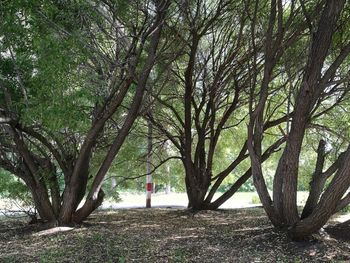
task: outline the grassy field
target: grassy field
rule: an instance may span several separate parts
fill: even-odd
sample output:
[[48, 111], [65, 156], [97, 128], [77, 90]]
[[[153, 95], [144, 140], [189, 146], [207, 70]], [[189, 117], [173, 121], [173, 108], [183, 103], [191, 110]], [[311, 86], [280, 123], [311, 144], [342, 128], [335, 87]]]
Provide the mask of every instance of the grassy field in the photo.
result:
[[[187, 195], [184, 193], [172, 193], [168, 194], [162, 193], [157, 193], [152, 195], [152, 206], [159, 207], [187, 207]], [[136, 208], [136, 207], [140, 208], [145, 206], [145, 194], [139, 194], [124, 192], [120, 194], [122, 201], [118, 203], [113, 202], [109, 200], [105, 200], [103, 207], [106, 208], [126, 208], [131, 207]], [[260, 203], [258, 196], [255, 192], [238, 192], [219, 208], [239, 208], [252, 206], [261, 204]], [[304, 203], [307, 197], [307, 192], [298, 192], [298, 202], [300, 205]], [[215, 194], [213, 201], [221, 195], [219, 194]]]
[[[145, 206], [145, 193], [140, 193], [120, 192], [121, 202], [116, 202], [108, 199], [103, 202], [102, 208], [106, 209], [115, 208], [141, 208]], [[168, 194], [162, 193], [157, 193], [152, 195], [152, 207], [186, 207], [188, 202], [186, 193], [172, 193]], [[219, 208], [240, 208], [254, 206], [259, 205], [260, 203], [257, 193], [253, 192], [238, 192]], [[17, 210], [18, 208], [11, 201], [7, 200], [0, 199], [0, 212], [6, 210]], [[298, 201], [299, 205], [303, 204], [307, 197], [307, 192], [298, 192]], [[220, 196], [220, 194], [214, 194], [214, 200]]]
[[350, 242], [336, 239], [325, 232], [321, 235], [316, 235], [310, 240], [303, 242], [293, 242], [287, 238], [285, 234], [274, 229], [269, 222], [261, 208], [234, 209], [214, 211], [204, 211], [193, 214], [183, 209], [155, 208], [153, 209], [122, 209], [111, 211], [100, 211], [95, 213], [81, 226], [73, 228], [56, 228], [45, 230], [39, 225], [29, 225], [24, 221], [4, 219], [0, 220], [0, 262], [122, 262], [196, 262], [200, 263], [211, 262], [336, 262], [350, 262]]

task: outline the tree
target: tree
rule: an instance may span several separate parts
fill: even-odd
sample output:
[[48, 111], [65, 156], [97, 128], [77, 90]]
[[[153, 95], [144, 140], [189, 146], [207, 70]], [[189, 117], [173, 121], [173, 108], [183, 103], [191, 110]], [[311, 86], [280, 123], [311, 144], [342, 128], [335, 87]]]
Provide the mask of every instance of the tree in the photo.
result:
[[[1, 84], [1, 141], [0, 166], [23, 180], [31, 192], [40, 216], [44, 221], [58, 221], [61, 225], [73, 222], [79, 223], [100, 205], [103, 199], [102, 183], [107, 172], [125, 139], [139, 112], [150, 73], [156, 60], [160, 36], [169, 2], [165, 1], [130, 2], [126, 1], [115, 2], [106, 0], [86, 3], [80, 2], [70, 4], [50, 3], [42, 3], [23, 5], [15, 3], [8, 3], [2, 6], [1, 16], [5, 18], [2, 23]], [[90, 174], [95, 149], [103, 143], [110, 128], [117, 130], [112, 137], [107, 138], [107, 152], [95, 175]], [[57, 112], [61, 111], [68, 115], [65, 106], [69, 106], [68, 111], [72, 109], [81, 114], [75, 121], [86, 128], [80, 130], [57, 118]], [[62, 101], [55, 105], [49, 105], [55, 110], [51, 112], [36, 106], [45, 103], [41, 95], [46, 95], [46, 99], [54, 101], [57, 95], [68, 100], [68, 105], [61, 105]], [[46, 56], [53, 54], [59, 62], [55, 71], [50, 65]], [[98, 98], [74, 96], [85, 91], [88, 86], [93, 87], [91, 93]], [[88, 194], [83, 205], [77, 209], [87, 190]], [[90, 175], [92, 181], [89, 191], [87, 186]], [[83, 83], [73, 82], [80, 78], [84, 76]], [[42, 93], [44, 89], [51, 90], [52, 94]], [[19, 32], [23, 38], [19, 38], [14, 32]], [[63, 190], [59, 187], [62, 177]], [[50, 49], [52, 43], [59, 44]], [[51, 122], [44, 121], [53, 118]]]
[[[154, 114], [148, 116], [153, 122], [159, 134], [167, 137], [173, 144], [177, 148], [184, 167], [186, 188], [189, 201], [189, 207], [195, 210], [206, 209], [216, 209], [234, 194], [251, 177], [251, 169], [240, 171], [248, 157], [245, 129], [248, 111], [249, 94], [252, 83], [259, 81], [264, 69], [264, 60], [260, 57], [265, 40], [262, 36], [263, 28], [257, 28], [258, 18], [263, 26], [267, 23], [265, 15], [266, 9], [266, 0], [256, 4], [248, 1], [219, 1], [215, 2], [205, 1], [180, 5], [179, 9], [182, 17], [180, 31], [177, 23], [172, 28], [174, 34], [178, 37], [181, 44], [179, 49], [183, 50], [182, 56], [173, 63], [167, 80], [168, 84], [161, 85], [162, 92], [154, 92]], [[263, 130], [278, 130], [277, 126], [286, 121], [292, 113], [283, 111], [287, 98], [283, 95], [289, 82], [285, 81], [274, 91], [276, 102], [270, 103]], [[288, 38], [283, 44], [285, 49], [299, 41], [306, 26], [299, 19], [301, 10], [293, 8], [287, 18], [285, 32]], [[270, 144], [266, 146], [262, 155], [262, 161], [271, 156], [285, 140], [283, 136], [270, 136]], [[236, 143], [232, 159], [228, 161], [224, 160], [219, 154], [220, 146], [229, 138]], [[214, 195], [223, 183], [233, 173], [241, 172], [236, 181], [230, 185], [229, 189], [217, 199], [213, 200]]]
[[[308, 126], [316, 119], [321, 117], [341, 103], [347, 95], [348, 85], [340, 68], [350, 53], [350, 43], [347, 37], [337, 39], [336, 28], [340, 29], [349, 13], [341, 15], [346, 1], [334, 1], [330, 0], [325, 3], [321, 2], [322, 11], [317, 23], [309, 17], [303, 1], [301, 7], [309, 24], [310, 36], [310, 47], [307, 51], [307, 59], [303, 67], [302, 79], [296, 91], [293, 113], [290, 123], [290, 131], [288, 131], [286, 144], [277, 165], [273, 187], [273, 201], [266, 186], [261, 165], [262, 159], [261, 151], [262, 145], [264, 112], [271, 95], [269, 89], [277, 83], [271, 82], [271, 78], [281, 57], [278, 52], [286, 52], [279, 47], [278, 43], [283, 37], [283, 19], [284, 13], [282, 2], [272, 0], [270, 6], [270, 20], [268, 29], [266, 33], [265, 56], [265, 73], [260, 88], [258, 101], [254, 107], [253, 95], [250, 101], [250, 120], [248, 128], [248, 148], [251, 161], [254, 183], [265, 210], [273, 224], [278, 227], [286, 228], [292, 239], [300, 239], [308, 236], [321, 228], [336, 211], [339, 205], [348, 199], [341, 199], [349, 186], [349, 148], [340, 156], [336, 162], [323, 172], [325, 149], [325, 142], [321, 140], [318, 147], [318, 156], [311, 186], [310, 195], [301, 217], [298, 213], [296, 200], [300, 153], [302, 149], [302, 145]], [[324, 191], [325, 180], [334, 174], [328, 186]], [[324, 110], [319, 106], [323, 104], [329, 105]]]

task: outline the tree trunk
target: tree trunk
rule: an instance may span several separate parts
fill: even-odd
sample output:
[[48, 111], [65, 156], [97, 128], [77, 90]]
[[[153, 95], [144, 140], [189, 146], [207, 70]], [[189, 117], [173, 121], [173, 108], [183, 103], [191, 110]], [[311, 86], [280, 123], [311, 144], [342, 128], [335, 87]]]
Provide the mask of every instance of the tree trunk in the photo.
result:
[[315, 208], [318, 202], [327, 178], [322, 172], [325, 160], [325, 149], [326, 143], [324, 140], [320, 140], [317, 152], [317, 158], [315, 171], [312, 177], [312, 180], [310, 184], [310, 192], [304, 208], [301, 216], [301, 220], [309, 216]]
[[313, 211], [310, 216], [300, 221], [296, 224], [289, 230], [289, 234], [293, 239], [298, 240], [302, 239], [306, 237], [319, 230], [329, 219], [336, 211], [338, 205], [341, 199], [347, 190], [350, 184], [350, 145], [349, 145], [345, 155], [344, 160], [341, 166], [338, 171], [335, 175], [329, 186], [322, 196], [318, 204]]
[[59, 216], [59, 220], [60, 224], [68, 224], [72, 222], [72, 217], [82, 199], [83, 199], [85, 192], [88, 178], [87, 173], [88, 175], [89, 160], [85, 160], [84, 164], [81, 168], [79, 175], [74, 180], [70, 180], [66, 184], [65, 189], [63, 193], [63, 198], [61, 210]]
[[206, 198], [205, 202], [208, 209], [214, 210], [217, 209], [230, 198], [235, 194], [238, 190], [251, 176], [251, 169], [248, 169], [230, 188], [230, 189], [223, 194], [217, 199], [213, 202], [211, 202], [211, 199]]
[[166, 178], [167, 178], [166, 183], [165, 192], [166, 194], [170, 194], [171, 192], [171, 181], [170, 166], [169, 164], [166, 164], [166, 173], [167, 171]]
[[201, 177], [197, 176], [197, 177], [192, 173], [186, 173], [186, 178], [185, 178], [187, 193], [188, 198], [189, 202], [188, 204], [188, 208], [195, 211], [200, 210], [204, 210], [208, 209], [208, 207], [205, 202], [205, 197], [209, 187], [209, 184], [205, 184], [202, 177], [206, 175], [201, 175]]
[[[281, 219], [291, 226], [297, 225], [296, 229], [302, 228], [299, 224], [299, 217], [297, 209], [296, 197], [299, 166], [299, 158], [307, 124], [310, 120], [310, 115], [317, 100], [320, 96], [325, 86], [319, 83], [322, 76], [322, 70], [332, 41], [332, 37], [340, 14], [343, 8], [345, 0], [331, 0], [326, 2], [319, 21], [317, 32], [313, 35], [313, 39], [304, 74], [302, 85], [296, 99], [294, 114], [291, 125], [291, 130], [288, 136], [287, 143], [277, 168], [274, 181], [274, 200], [276, 203], [276, 212], [281, 214]], [[324, 219], [319, 219], [315, 218], [318, 223]], [[305, 223], [300, 224], [304, 226], [306, 231]], [[315, 224], [315, 229], [317, 229], [318, 224]]]
[[166, 185], [165, 190], [165, 194], [170, 194], [171, 192], [171, 185], [169, 181]]
[[52, 203], [52, 207], [56, 218], [58, 218], [60, 212], [61, 206], [61, 202], [59, 185], [57, 180], [56, 176], [52, 176], [55, 177], [51, 179], [50, 186], [50, 191]]
[[350, 201], [350, 193], [348, 193], [343, 199], [342, 197], [342, 201], [341, 199], [337, 206], [335, 212], [338, 212], [344, 208], [349, 205]]
[[194, 211], [205, 210], [209, 209], [208, 208], [208, 207], [204, 201], [204, 198], [207, 191], [206, 189], [194, 188], [196, 189], [190, 189], [192, 190], [187, 192], [187, 193], [189, 200], [188, 208]]
[[88, 216], [102, 204], [104, 197], [105, 194], [104, 193], [102, 189], [101, 189], [98, 194], [97, 198], [95, 199], [89, 198], [89, 199], [85, 201], [84, 206], [77, 210], [73, 215], [72, 221], [79, 224], [85, 220]]
[[116, 177], [112, 177], [111, 180], [111, 190], [115, 190], [115, 189], [117, 186], [117, 182]]
[[56, 220], [56, 216], [55, 215], [49, 199], [49, 197], [45, 188], [41, 185], [37, 185], [33, 179], [31, 178], [25, 177], [24, 180], [32, 195], [33, 201], [41, 219], [46, 222], [52, 222]]

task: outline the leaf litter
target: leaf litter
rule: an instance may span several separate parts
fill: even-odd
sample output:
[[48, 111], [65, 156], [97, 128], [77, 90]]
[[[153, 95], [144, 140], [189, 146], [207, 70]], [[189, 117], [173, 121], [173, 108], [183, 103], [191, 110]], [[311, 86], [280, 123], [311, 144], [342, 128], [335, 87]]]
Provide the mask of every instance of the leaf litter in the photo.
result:
[[350, 262], [350, 239], [339, 238], [330, 231], [330, 235], [316, 235], [308, 241], [298, 242], [291, 241], [284, 233], [274, 229], [261, 208], [231, 209], [227, 210], [207, 211], [192, 213], [186, 210], [166, 208], [154, 208], [150, 209], [126, 209], [96, 212], [82, 225], [68, 231], [58, 231], [66, 229], [43, 230], [41, 225], [28, 225], [26, 221], [0, 220], [0, 262], [201, 262]]

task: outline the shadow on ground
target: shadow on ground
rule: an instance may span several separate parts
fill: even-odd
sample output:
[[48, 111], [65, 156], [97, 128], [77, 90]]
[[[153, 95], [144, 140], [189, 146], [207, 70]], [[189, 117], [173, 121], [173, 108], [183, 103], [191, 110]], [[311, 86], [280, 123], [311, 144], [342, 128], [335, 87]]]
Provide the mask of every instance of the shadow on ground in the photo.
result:
[[277, 231], [271, 226], [261, 208], [238, 209], [214, 211], [205, 211], [193, 214], [181, 209], [158, 208], [156, 209], [136, 209], [98, 212], [92, 215], [84, 225], [72, 229], [43, 231], [40, 226], [29, 226], [24, 222], [5, 220], [0, 221], [0, 262], [202, 262], [342, 262], [350, 260], [350, 243], [343, 240], [339, 241], [326, 235], [318, 236], [307, 242], [298, 243], [290, 241], [284, 234]]

